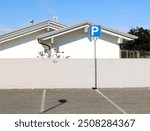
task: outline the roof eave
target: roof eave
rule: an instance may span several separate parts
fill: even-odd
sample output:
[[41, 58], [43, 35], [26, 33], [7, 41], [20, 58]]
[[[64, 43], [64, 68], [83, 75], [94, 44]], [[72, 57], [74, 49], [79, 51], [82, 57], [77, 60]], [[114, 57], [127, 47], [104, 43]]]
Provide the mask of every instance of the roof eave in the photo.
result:
[[[68, 32], [69, 29], [71, 33], [72, 29], [73, 30], [75, 29], [73, 28], [80, 29], [80, 27], [82, 28], [86, 26], [93, 25], [95, 25], [95, 23], [87, 22], [89, 21], [85, 21], [83, 22], [82, 22], [78, 24], [71, 26], [65, 28], [60, 30], [48, 33], [47, 33], [43, 35], [38, 36], [37, 39], [44, 40], [45, 40], [49, 39], [53, 37], [53, 38], [62, 35], [60, 34], [65, 34], [62, 32]], [[101, 26], [102, 32], [105, 33], [106, 33], [110, 35], [115, 36], [119, 38], [123, 38], [123, 39], [131, 41], [131, 40], [138, 39], [138, 37], [136, 36], [125, 33], [118, 31], [115, 30], [104, 26]]]
[[108, 31], [112, 33], [114, 33], [118, 35], [122, 36], [126, 39], [129, 40], [127, 39], [131, 40], [138, 39], [138, 37], [137, 36], [126, 33], [112, 29], [104, 26], [102, 26], [102, 29]]
[[40, 30], [52, 27], [55, 31], [56, 30], [67, 27], [68, 26], [55, 22], [50, 20], [46, 20], [46, 21], [41, 22], [25, 27], [11, 32], [4, 34], [0, 36], [0, 43], [1, 43], [14, 39], [27, 35]]
[[90, 23], [88, 21], [84, 21], [84, 22], [74, 25], [66, 27], [66, 28], [61, 29], [57, 31], [47, 33], [43, 35], [37, 36], [37, 39], [44, 40], [45, 40], [52, 37], [56, 37], [67, 33], [73, 31], [83, 28], [90, 25]]

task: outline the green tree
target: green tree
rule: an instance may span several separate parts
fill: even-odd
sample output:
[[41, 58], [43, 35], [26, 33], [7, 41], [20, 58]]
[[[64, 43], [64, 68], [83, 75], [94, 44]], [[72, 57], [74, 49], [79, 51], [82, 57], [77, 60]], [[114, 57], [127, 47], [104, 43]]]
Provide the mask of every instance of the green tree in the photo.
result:
[[138, 27], [134, 29], [135, 28], [133, 28], [127, 33], [138, 36], [138, 39], [136, 39], [133, 41], [129, 41], [125, 43], [124, 43], [119, 47], [122, 49], [130, 50], [145, 51], [150, 51], [150, 30], [142, 28], [141, 26], [140, 28]]

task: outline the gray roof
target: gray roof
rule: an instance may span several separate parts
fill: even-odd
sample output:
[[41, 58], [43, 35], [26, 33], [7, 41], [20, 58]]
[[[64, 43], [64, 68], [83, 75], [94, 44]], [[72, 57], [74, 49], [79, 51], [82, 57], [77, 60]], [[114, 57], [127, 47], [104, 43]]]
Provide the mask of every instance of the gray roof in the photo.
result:
[[138, 37], [134, 35], [133, 35], [123, 32], [110, 28], [103, 26], [102, 25], [102, 29], [108, 31], [122, 36], [127, 37], [131, 39], [138, 39]]
[[7, 41], [9, 41], [11, 39], [16, 39], [14, 38], [21, 36], [19, 37], [26, 35], [26, 34], [30, 34], [37, 31], [45, 29], [49, 27], [56, 29], [56, 30], [59, 29], [66, 27], [67, 27], [67, 26], [54, 21], [48, 20], [41, 22], [25, 27], [17, 30], [12, 31], [12, 32], [4, 34], [5, 35], [0, 35], [0, 43]]
[[[71, 30], [82, 26], [89, 25], [94, 25], [94, 23], [91, 23], [87, 21], [83, 21], [85, 22], [82, 22], [78, 24], [71, 26], [69, 26], [65, 28], [55, 31], [44, 34], [37, 37], [40, 41], [41, 40], [48, 37], [51, 37], [58, 34]], [[139, 37], [130, 34], [118, 31], [104, 26], [101, 26], [101, 29], [107, 31], [111, 33], [116, 33], [114, 34], [120, 35], [124, 37], [126, 37], [130, 39], [136, 39]]]

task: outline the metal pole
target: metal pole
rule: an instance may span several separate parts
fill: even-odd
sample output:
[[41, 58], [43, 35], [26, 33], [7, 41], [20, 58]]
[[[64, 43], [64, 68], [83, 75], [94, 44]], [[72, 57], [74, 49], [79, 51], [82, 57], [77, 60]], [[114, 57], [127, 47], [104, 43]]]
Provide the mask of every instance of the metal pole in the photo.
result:
[[95, 85], [94, 89], [97, 89], [97, 63], [96, 50], [96, 39], [94, 39], [94, 60], [95, 72]]

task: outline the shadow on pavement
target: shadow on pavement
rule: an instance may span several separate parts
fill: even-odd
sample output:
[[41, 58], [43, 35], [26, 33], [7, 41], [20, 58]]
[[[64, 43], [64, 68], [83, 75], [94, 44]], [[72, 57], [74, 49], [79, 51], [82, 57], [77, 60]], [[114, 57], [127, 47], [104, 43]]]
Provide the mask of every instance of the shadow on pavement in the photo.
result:
[[61, 99], [57, 101], [60, 103], [52, 107], [50, 107], [50, 108], [45, 110], [45, 111], [39, 113], [39, 114], [43, 114], [49, 111], [62, 105], [68, 102], [67, 101], [66, 99]]

